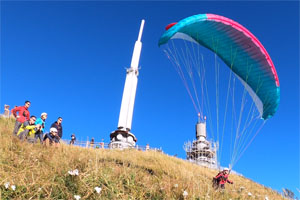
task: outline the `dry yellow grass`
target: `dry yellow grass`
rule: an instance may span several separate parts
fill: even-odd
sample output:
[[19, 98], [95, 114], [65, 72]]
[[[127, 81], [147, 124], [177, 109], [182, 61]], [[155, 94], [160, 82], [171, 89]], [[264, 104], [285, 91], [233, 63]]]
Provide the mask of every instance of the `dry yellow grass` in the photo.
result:
[[[9, 119], [0, 118], [0, 199], [75, 199], [73, 195], [78, 195], [83, 199], [217, 199], [265, 199], [265, 195], [270, 199], [284, 199], [274, 191], [243, 177], [232, 175], [229, 177], [234, 181], [234, 185], [226, 185], [226, 190], [222, 191], [216, 191], [211, 188], [211, 178], [218, 173], [214, 170], [201, 167], [174, 157], [168, 156], [162, 153], [151, 151], [146, 152], [134, 150], [115, 150], [89, 149], [73, 146], [63, 145], [58, 148], [46, 147], [36, 144], [32, 145], [21, 141], [11, 136], [14, 121]], [[72, 176], [67, 171], [78, 169], [79, 175]], [[94, 187], [99, 187], [102, 189], [99, 194], [95, 191]], [[182, 195], [185, 190], [189, 194], [185, 197]], [[5, 183], [9, 182], [10, 187], [6, 189]], [[16, 185], [16, 190], [11, 189], [11, 185]], [[253, 196], [247, 195], [249, 191]], [[242, 191], [240, 187], [245, 187]]]

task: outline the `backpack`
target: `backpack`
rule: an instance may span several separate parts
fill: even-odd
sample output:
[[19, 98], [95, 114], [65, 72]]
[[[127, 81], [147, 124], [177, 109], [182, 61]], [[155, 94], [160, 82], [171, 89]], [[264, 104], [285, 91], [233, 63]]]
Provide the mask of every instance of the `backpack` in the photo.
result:
[[221, 177], [215, 178], [218, 176], [223, 172], [219, 172], [214, 178], [213, 176], [212, 184], [213, 188], [217, 189], [219, 186], [219, 182], [220, 184]]

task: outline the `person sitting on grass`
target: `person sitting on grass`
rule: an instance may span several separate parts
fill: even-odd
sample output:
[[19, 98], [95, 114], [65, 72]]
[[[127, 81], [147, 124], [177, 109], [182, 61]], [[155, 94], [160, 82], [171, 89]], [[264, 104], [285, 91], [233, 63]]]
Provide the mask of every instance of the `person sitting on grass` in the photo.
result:
[[225, 183], [227, 182], [231, 184], [233, 184], [233, 181], [230, 181], [228, 178], [229, 174], [229, 170], [228, 168], [224, 168], [223, 171], [219, 172], [217, 176], [213, 178], [213, 186], [215, 189], [222, 188], [220, 189], [225, 189]]
[[46, 133], [44, 139], [44, 144], [47, 146], [54, 145], [56, 147], [60, 146], [59, 145], [59, 139], [58, 132], [56, 128], [52, 127], [51, 129], [50, 127], [50, 133]]
[[28, 141], [28, 142], [35, 143], [34, 135], [37, 130], [40, 129], [41, 125], [35, 125], [36, 118], [35, 116], [31, 116], [29, 120], [24, 122], [19, 129], [17, 133], [17, 135], [23, 142], [26, 138]]

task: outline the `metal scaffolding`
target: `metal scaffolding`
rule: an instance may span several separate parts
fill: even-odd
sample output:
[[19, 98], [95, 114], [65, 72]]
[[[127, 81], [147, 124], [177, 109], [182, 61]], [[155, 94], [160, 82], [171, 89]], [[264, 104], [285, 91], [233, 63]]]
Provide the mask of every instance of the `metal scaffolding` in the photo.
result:
[[208, 141], [193, 140], [192, 142], [190, 141], [184, 143], [184, 149], [186, 152], [186, 159], [191, 162], [195, 163], [199, 165], [217, 169], [218, 168], [217, 157], [217, 151], [218, 147], [217, 143]]
[[206, 130], [206, 118], [205, 116], [204, 121], [200, 120], [200, 116], [199, 114], [199, 118], [195, 128], [196, 128], [196, 139], [191, 142], [189, 141], [184, 143], [184, 149], [186, 152], [186, 159], [191, 162], [204, 166], [211, 168], [218, 168], [217, 156], [218, 144], [218, 143], [212, 141], [208, 141], [206, 137], [207, 137]]

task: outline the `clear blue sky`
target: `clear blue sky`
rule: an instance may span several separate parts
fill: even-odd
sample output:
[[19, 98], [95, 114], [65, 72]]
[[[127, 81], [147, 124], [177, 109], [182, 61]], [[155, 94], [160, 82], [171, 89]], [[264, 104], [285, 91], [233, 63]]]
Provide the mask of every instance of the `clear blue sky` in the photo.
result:
[[138, 145], [145, 145], [149, 143], [151, 147], [161, 147], [167, 154], [185, 158], [183, 143], [196, 137], [194, 127], [197, 119], [194, 109], [179, 77], [158, 45], [158, 40], [164, 31], [166, 25], [195, 14], [212, 13], [231, 18], [249, 29], [262, 43], [272, 58], [278, 73], [281, 89], [281, 101], [277, 113], [268, 121], [247, 151], [235, 167], [236, 171], [255, 181], [279, 191], [283, 188], [289, 188], [299, 196], [296, 188], [300, 188], [299, 183], [299, 2], [215, 2], [161, 2], [157, 1], [147, 2], [113, 2], [99, 1], [85, 2], [35, 1], [29, 2], [1, 1], [1, 91], [0, 106], [3, 113], [4, 103], [11, 106], [22, 105], [26, 99], [32, 102], [30, 113], [39, 116], [43, 111], [48, 113], [46, 131], [59, 115], [63, 117], [63, 138], [68, 140], [74, 131], [79, 141], [94, 137], [97, 142], [103, 139], [108, 144], [110, 133], [117, 128], [120, 107], [125, 78], [125, 68], [129, 67], [134, 46], [142, 18], [146, 21], [142, 39], [143, 47], [140, 62], [140, 72], [132, 127], [132, 131], [138, 139]]

